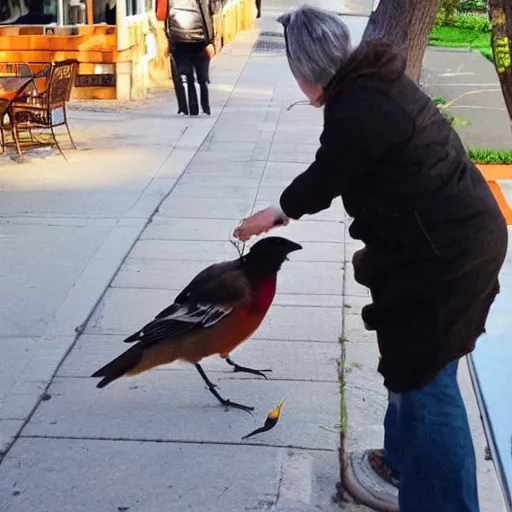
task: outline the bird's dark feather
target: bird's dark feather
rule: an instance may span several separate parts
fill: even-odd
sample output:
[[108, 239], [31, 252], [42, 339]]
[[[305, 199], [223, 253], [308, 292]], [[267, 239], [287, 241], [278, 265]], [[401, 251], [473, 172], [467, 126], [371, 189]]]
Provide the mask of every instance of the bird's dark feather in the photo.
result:
[[236, 260], [212, 265], [201, 272], [192, 280], [176, 298], [174, 303], [160, 312], [153, 321], [144, 326], [141, 330], [126, 338], [125, 342], [141, 342], [146, 346], [181, 336], [192, 331], [211, 327], [227, 316], [238, 305], [249, 301], [252, 297], [251, 288], [241, 266], [240, 260]]

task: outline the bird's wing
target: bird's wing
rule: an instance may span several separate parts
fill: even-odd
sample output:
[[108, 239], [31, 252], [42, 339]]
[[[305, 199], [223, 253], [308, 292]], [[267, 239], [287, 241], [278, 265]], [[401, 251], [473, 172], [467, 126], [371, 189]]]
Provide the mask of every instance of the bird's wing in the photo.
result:
[[216, 324], [229, 314], [233, 308], [197, 303], [199, 304], [186, 304], [178, 308], [167, 316], [153, 321], [146, 325], [139, 333], [137, 341], [142, 341], [146, 347], [160, 341], [176, 338], [193, 330], [209, 328]]
[[212, 265], [201, 271], [178, 295], [172, 304], [156, 315], [155, 319], [165, 318], [178, 309], [192, 298], [197, 302], [216, 303], [220, 304], [234, 302], [239, 300], [242, 285], [246, 288], [248, 283], [241, 283], [240, 278], [244, 276], [241, 270], [240, 260], [233, 260], [235, 261], [224, 262]]
[[176, 302], [161, 312], [155, 319], [126, 340], [143, 342], [146, 347], [162, 341], [178, 337], [195, 330], [211, 328], [229, 315], [236, 306], [250, 301], [252, 294], [249, 284], [242, 269], [235, 265], [228, 265], [224, 263], [210, 267], [199, 274], [183, 292], [182, 303]]

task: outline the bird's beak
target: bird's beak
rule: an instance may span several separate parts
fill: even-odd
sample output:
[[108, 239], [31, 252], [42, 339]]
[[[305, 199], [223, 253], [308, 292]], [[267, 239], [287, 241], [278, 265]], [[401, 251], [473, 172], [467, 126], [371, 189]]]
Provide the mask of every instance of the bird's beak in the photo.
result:
[[293, 242], [291, 242], [288, 248], [288, 254], [295, 251], [302, 250], [303, 248], [300, 244]]

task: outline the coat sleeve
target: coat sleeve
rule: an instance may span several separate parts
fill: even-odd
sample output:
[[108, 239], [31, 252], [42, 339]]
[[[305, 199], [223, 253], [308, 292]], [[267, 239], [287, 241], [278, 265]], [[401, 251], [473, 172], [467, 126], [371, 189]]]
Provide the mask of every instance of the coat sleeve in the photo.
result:
[[169, 22], [170, 24], [170, 12], [173, 6], [173, 0], [167, 0], [166, 3], [166, 14], [164, 26], [166, 36], [170, 44], [171, 40], [171, 36]]
[[207, 44], [213, 44], [215, 37], [213, 23], [213, 17], [212, 12], [213, 8], [212, 1], [208, 0], [202, 1], [200, 0], [199, 3], [201, 9], [202, 15], [202, 19], [205, 25], [204, 28], [206, 32]]
[[306, 214], [314, 214], [330, 207], [334, 198], [344, 194], [348, 188], [366, 178], [373, 168], [378, 173], [378, 161], [392, 151], [404, 146], [414, 133], [414, 122], [405, 109], [385, 94], [373, 91], [365, 92], [357, 92], [335, 105], [327, 107], [323, 132], [320, 138], [321, 145], [316, 154], [315, 161], [286, 188], [280, 199], [280, 207], [289, 218], [298, 219]]

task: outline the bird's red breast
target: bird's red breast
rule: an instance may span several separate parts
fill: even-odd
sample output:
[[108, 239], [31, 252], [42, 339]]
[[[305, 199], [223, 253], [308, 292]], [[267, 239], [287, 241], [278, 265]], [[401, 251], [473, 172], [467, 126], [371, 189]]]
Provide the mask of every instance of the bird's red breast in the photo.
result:
[[212, 342], [211, 353], [220, 353], [223, 357], [228, 355], [236, 347], [248, 339], [258, 328], [264, 319], [273, 301], [276, 290], [276, 276], [271, 276], [261, 283], [255, 291], [251, 302], [247, 305], [240, 305], [235, 308], [230, 315], [215, 328], [215, 336], [212, 336]]
[[276, 289], [276, 275], [269, 277], [259, 286], [254, 295], [254, 297], [248, 308], [250, 313], [253, 314], [261, 313], [266, 314], [272, 303], [275, 295]]

